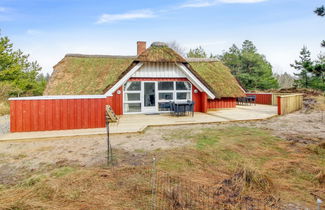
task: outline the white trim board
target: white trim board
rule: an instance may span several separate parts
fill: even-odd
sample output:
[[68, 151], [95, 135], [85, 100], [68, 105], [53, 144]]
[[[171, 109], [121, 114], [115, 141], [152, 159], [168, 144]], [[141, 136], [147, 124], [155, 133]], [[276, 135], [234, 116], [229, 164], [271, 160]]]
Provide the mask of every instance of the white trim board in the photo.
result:
[[125, 75], [111, 88], [103, 95], [107, 96], [112, 96], [115, 91], [120, 87], [135, 73], [143, 64], [144, 63], [139, 63], [134, 67]]
[[45, 100], [62, 99], [91, 99], [102, 98], [106, 98], [106, 96], [104, 95], [52, 95], [48, 96], [42, 96], [24, 97], [20, 97], [10, 98], [7, 100]]
[[194, 84], [201, 92], [206, 92], [210, 99], [215, 99], [215, 95], [198, 79], [184, 64], [178, 64], [177, 62], [177, 66], [178, 66], [183, 70], [190, 82]]

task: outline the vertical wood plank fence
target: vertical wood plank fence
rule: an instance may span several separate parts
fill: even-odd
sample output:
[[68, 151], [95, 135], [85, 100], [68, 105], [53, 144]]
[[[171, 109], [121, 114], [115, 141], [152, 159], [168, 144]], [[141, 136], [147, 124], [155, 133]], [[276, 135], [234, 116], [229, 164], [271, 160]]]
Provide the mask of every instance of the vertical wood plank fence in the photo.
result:
[[257, 104], [272, 105], [272, 93], [248, 93], [245, 95], [250, 96], [256, 96], [256, 102]]
[[296, 93], [272, 93], [272, 105], [277, 106], [278, 102], [278, 96], [291, 95]]
[[278, 115], [283, 115], [291, 113], [298, 110], [302, 108], [303, 104], [303, 94], [294, 94], [290, 95], [278, 96], [277, 100], [278, 110]]
[[49, 97], [44, 96], [42, 97], [30, 97], [11, 99], [10, 102], [10, 132], [17, 132], [39, 131], [54, 130], [79, 129], [105, 127], [105, 106], [107, 101], [105, 96], [63, 96], [57, 97], [53, 96]]

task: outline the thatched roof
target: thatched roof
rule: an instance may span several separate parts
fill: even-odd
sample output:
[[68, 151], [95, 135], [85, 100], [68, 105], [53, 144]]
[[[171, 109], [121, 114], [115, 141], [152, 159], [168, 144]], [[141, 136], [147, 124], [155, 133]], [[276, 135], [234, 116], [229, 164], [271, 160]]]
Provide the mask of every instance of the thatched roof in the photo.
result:
[[244, 97], [245, 95], [243, 90], [235, 78], [231, 73], [228, 67], [218, 61], [197, 61], [189, 63], [193, 70], [197, 72], [200, 76], [212, 89], [217, 98], [226, 97]]
[[177, 62], [182, 63], [187, 61], [181, 56], [165, 44], [160, 42], [154, 42], [153, 44], [135, 59], [135, 61], [144, 62], [170, 62], [174, 63]]
[[54, 70], [45, 90], [43, 95], [77, 95], [102, 94], [104, 89], [109, 85], [114, 84], [117, 82], [120, 76], [132, 63], [135, 57], [127, 56], [100, 56], [78, 55], [72, 54], [74, 55], [66, 55], [58, 64], [54, 66]]
[[58, 64], [54, 66], [54, 71], [43, 95], [63, 95], [102, 94], [105, 92], [117, 82], [134, 66], [139, 62], [167, 62], [182, 63], [186, 65], [210, 91], [214, 93], [217, 98], [226, 97], [240, 97], [245, 95], [236, 80], [231, 74], [229, 69], [220, 62], [215, 59], [190, 59], [186, 60], [170, 48], [160, 43], [155, 43], [138, 57], [132, 56], [116, 56], [94, 55], [67, 54]]

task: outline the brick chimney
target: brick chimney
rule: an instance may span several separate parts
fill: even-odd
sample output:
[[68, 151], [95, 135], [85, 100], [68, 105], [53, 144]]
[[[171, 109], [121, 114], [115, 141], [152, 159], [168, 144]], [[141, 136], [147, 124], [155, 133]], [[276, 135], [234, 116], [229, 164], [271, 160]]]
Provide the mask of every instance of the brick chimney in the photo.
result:
[[146, 42], [144, 41], [137, 41], [137, 56], [138, 56], [143, 53], [146, 49]]

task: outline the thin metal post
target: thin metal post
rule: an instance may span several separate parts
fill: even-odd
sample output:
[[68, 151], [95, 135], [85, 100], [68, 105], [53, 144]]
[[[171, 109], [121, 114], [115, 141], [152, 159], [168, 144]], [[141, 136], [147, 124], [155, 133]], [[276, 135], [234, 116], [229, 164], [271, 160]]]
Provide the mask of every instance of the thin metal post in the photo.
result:
[[157, 174], [156, 169], [156, 160], [154, 156], [153, 161], [152, 176], [152, 209], [155, 210], [156, 208], [156, 174], [157, 176], [156, 172]]
[[320, 199], [318, 197], [316, 203], [317, 201], [317, 210], [320, 210], [321, 208], [321, 204], [324, 202]]
[[109, 121], [107, 115], [106, 117], [106, 122], [107, 138], [107, 164], [109, 167], [112, 163], [112, 150], [110, 142], [110, 138], [109, 131], [110, 133], [109, 126]]

